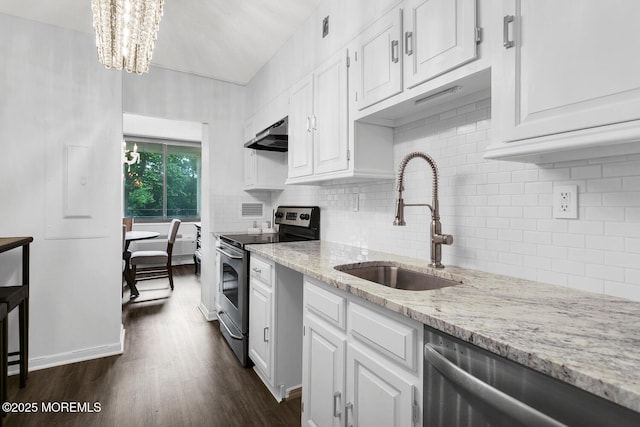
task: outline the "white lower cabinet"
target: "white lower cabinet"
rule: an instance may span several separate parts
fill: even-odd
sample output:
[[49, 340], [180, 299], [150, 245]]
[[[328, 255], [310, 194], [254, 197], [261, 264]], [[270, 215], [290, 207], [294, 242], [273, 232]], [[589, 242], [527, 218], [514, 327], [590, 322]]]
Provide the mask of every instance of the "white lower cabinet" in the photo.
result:
[[371, 352], [367, 347], [349, 343], [347, 351], [347, 367], [346, 371], [347, 389], [345, 412], [348, 426], [412, 426], [421, 419], [418, 409], [421, 405], [416, 401], [415, 382], [411, 377], [406, 375], [394, 365], [383, 358], [377, 358], [370, 356]]
[[420, 355], [422, 346], [422, 325], [416, 322], [313, 279], [305, 277], [304, 288], [303, 411], [303, 426], [415, 426], [422, 424], [422, 364]]
[[303, 348], [303, 399], [305, 403], [302, 425], [307, 426], [332, 426], [339, 427], [344, 426], [344, 367], [345, 361], [346, 339], [344, 332], [328, 326], [324, 322], [310, 313], [304, 320], [305, 333]]
[[288, 397], [291, 391], [300, 388], [302, 381], [302, 286], [302, 274], [263, 258], [252, 253], [250, 257], [249, 312], [249, 356], [255, 365], [254, 370], [276, 399], [280, 401]]
[[269, 286], [265, 286], [262, 282], [254, 277], [252, 277], [250, 283], [250, 293], [249, 306], [251, 307], [249, 332], [250, 340], [249, 355], [255, 366], [261, 370], [265, 378], [269, 380], [272, 378], [273, 363], [271, 363], [272, 355], [272, 346], [270, 340], [270, 335], [272, 326], [273, 308], [272, 290]]

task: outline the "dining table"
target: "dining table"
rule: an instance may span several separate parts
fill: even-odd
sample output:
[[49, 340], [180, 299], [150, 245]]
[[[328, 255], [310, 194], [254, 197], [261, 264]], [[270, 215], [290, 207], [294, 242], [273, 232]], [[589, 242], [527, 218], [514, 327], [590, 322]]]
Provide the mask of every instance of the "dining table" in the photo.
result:
[[125, 238], [125, 245], [123, 253], [123, 259], [125, 262], [124, 276], [130, 290], [130, 294], [132, 298], [137, 297], [139, 293], [135, 285], [136, 280], [133, 276], [130, 264], [131, 253], [129, 250], [129, 246], [132, 241], [137, 241], [157, 238], [160, 234], [160, 232], [139, 230], [126, 231]]

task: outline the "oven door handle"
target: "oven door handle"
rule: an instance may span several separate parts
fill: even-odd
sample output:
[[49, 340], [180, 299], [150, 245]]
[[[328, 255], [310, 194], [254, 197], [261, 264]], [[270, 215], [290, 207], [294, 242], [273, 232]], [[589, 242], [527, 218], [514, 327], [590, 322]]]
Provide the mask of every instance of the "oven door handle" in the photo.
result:
[[218, 314], [218, 318], [220, 322], [224, 327], [229, 335], [233, 338], [237, 340], [243, 340], [243, 336], [239, 335], [233, 333], [225, 322], [222, 317], [224, 315], [228, 317], [228, 315], [224, 312], [219, 310]]
[[235, 259], [242, 259], [243, 257], [244, 256], [234, 255], [229, 253], [225, 251], [218, 247], [216, 247], [216, 251], [230, 258]]
[[492, 407], [518, 421], [524, 425], [531, 426], [560, 427], [565, 425], [543, 413], [508, 395], [486, 383], [462, 369], [447, 359], [441, 354], [430, 344], [424, 344], [424, 358], [449, 381], [457, 388], [461, 389]]

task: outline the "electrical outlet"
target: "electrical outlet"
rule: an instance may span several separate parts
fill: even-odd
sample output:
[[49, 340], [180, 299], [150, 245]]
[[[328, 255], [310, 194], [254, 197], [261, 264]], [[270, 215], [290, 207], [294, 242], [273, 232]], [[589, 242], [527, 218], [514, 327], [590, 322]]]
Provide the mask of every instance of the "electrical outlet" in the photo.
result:
[[553, 214], [554, 218], [575, 219], [578, 217], [578, 196], [577, 185], [565, 185], [563, 186], [555, 186], [553, 200], [554, 200], [553, 209]]

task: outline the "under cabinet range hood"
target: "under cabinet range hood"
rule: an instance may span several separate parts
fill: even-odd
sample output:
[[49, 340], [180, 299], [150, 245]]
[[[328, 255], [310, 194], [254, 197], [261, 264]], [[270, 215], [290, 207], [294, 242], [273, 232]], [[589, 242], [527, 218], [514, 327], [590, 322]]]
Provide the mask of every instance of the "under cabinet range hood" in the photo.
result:
[[244, 144], [244, 147], [258, 150], [262, 150], [284, 152], [288, 151], [288, 117], [285, 118], [266, 128], [249, 141]]

